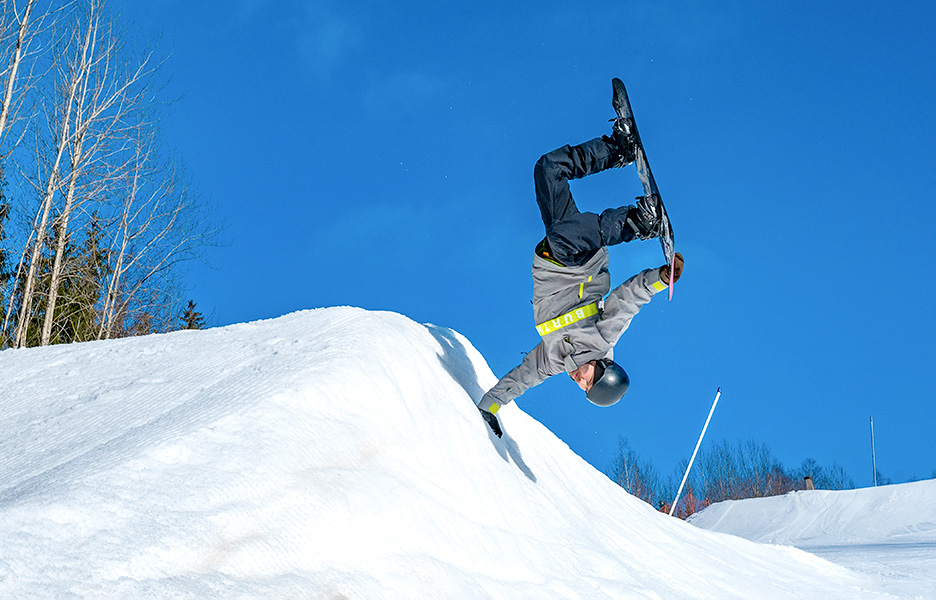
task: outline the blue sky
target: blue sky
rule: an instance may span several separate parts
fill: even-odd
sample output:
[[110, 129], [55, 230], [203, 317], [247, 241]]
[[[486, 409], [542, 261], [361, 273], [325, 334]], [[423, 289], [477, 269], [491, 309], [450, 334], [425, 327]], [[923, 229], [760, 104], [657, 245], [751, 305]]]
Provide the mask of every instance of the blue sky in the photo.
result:
[[[671, 304], [662, 295], [646, 306], [617, 346], [616, 357], [633, 379], [626, 400], [610, 409], [591, 407], [571, 380], [556, 376], [518, 401], [599, 470], [608, 466], [621, 435], [666, 476], [690, 454], [717, 387], [724, 391], [708, 437], [762, 441], [790, 468], [810, 457], [829, 467], [835, 460], [861, 486], [871, 484], [869, 417], [874, 417], [879, 471], [896, 481], [936, 474], [936, 413], [931, 372], [936, 361], [933, 272], [936, 164], [936, 5], [930, 2], [718, 2], [361, 2], [270, 0], [207, 2], [113, 0], [137, 38], [156, 41], [165, 55], [166, 97], [177, 98], [163, 127], [166, 143], [184, 159], [190, 181], [224, 226], [224, 246], [207, 251], [208, 266], [192, 266], [189, 293], [215, 326], [271, 317], [300, 309], [340, 305], [389, 310], [458, 330], [470, 339], [500, 376], [539, 341], [531, 320], [531, 250], [544, 233], [533, 195], [532, 168], [538, 156], [562, 145], [609, 133], [611, 77], [626, 82], [648, 155], [687, 265]], [[594, 211], [630, 203], [641, 190], [633, 166], [572, 183], [579, 209]], [[663, 261], [658, 242], [619, 245], [611, 250], [612, 285]]]

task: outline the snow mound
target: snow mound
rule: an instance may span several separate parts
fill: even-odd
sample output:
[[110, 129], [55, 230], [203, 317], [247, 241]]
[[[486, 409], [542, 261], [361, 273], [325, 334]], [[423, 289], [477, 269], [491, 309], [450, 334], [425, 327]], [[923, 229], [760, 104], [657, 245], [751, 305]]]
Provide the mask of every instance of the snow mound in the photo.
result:
[[885, 581], [884, 590], [902, 597], [936, 598], [936, 501], [936, 479], [911, 483], [845, 491], [800, 491], [781, 496], [717, 503], [690, 517], [689, 522], [703, 529], [733, 534], [756, 542], [789, 545], [804, 549], [849, 568], [878, 576]]
[[0, 353], [0, 540], [0, 598], [156, 597], [465, 598], [879, 598], [878, 581], [793, 548], [762, 545], [697, 528], [657, 512], [625, 493], [514, 404], [501, 410], [505, 438], [492, 436], [473, 403], [496, 379], [468, 340], [450, 329], [416, 323], [400, 315], [349, 308], [332, 308], [296, 313], [272, 320], [207, 330]]
[[725, 532], [759, 542], [800, 546], [849, 545], [889, 542], [936, 543], [936, 479], [911, 483], [855, 490], [833, 491], [802, 491], [774, 497], [722, 502], [711, 506], [689, 518], [689, 522], [704, 529]]

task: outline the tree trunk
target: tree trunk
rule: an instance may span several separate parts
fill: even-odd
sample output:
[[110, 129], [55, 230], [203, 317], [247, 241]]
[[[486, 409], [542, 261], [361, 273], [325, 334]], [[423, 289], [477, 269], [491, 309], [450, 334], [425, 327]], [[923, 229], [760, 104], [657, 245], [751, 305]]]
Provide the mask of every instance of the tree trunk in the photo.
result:
[[50, 343], [55, 310], [66, 248], [67, 230], [76, 191], [78, 174], [82, 156], [83, 135], [78, 135], [75, 140], [75, 147], [73, 153], [72, 165], [66, 197], [66, 202], [58, 221], [59, 234], [56, 240], [56, 250], [52, 270], [50, 276], [50, 285], [49, 292], [40, 341], [40, 345], [44, 346]]
[[14, 50], [11, 57], [9, 69], [9, 76], [5, 84], [2, 108], [0, 108], [0, 141], [3, 140], [12, 102], [13, 94], [18, 71], [23, 57], [24, 43], [26, 39], [29, 25], [29, 21], [35, 0], [29, 0], [26, 7], [22, 18], [20, 22], [18, 34]]
[[[35, 230], [36, 236], [32, 250], [26, 275], [18, 318], [14, 347], [18, 348], [25, 346], [30, 314], [29, 307], [31, 305], [36, 285], [36, 273], [39, 260], [46, 235], [53, 197], [57, 189], [59, 166], [68, 136], [68, 121], [63, 126], [54, 164], [49, 176], [40, 211], [41, 215]], [[69, 102], [69, 111], [71, 106]]]
[[[22, 296], [14, 347], [23, 347], [26, 343], [29, 318], [29, 309], [35, 293], [37, 268], [42, 248], [47, 234], [48, 222], [54, 196], [59, 186], [59, 171], [62, 157], [70, 142], [70, 125], [77, 94], [83, 78], [83, 69], [73, 73], [69, 83], [68, 96], [61, 124], [61, 131], [56, 146], [56, 157], [49, 175], [41, 208], [41, 216], [36, 232], [36, 237], [32, 251]], [[87, 55], [91, 40], [91, 26], [88, 27], [81, 53], [83, 63]]]

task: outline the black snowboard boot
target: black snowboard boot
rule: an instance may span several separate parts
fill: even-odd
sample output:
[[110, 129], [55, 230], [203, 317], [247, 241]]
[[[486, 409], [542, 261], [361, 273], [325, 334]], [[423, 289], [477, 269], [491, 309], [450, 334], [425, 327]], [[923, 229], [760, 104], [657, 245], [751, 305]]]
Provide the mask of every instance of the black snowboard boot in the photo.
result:
[[643, 240], [649, 240], [660, 236], [662, 227], [662, 216], [658, 199], [653, 196], [638, 197], [636, 207], [632, 207], [629, 211], [626, 219], [628, 224], [634, 232], [634, 237]]
[[636, 150], [635, 126], [629, 110], [625, 110], [626, 102], [626, 92], [621, 81], [613, 78], [612, 83], [613, 90], [612, 99], [612, 105], [618, 116], [613, 120], [612, 137], [619, 151], [619, 157], [616, 166], [622, 167], [634, 162]]
[[635, 162], [636, 145], [633, 133], [633, 120], [620, 118], [613, 119], [612, 134], [610, 137], [616, 148], [616, 158], [613, 167], [623, 167]]

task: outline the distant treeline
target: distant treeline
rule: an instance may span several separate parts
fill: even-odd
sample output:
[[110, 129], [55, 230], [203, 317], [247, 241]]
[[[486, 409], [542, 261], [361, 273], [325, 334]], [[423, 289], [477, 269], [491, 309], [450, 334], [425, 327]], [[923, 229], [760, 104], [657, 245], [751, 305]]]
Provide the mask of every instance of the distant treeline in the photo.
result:
[[[731, 443], [725, 440], [699, 452], [674, 514], [684, 519], [713, 503], [729, 500], [780, 495], [793, 491], [805, 489], [805, 478], [810, 477], [815, 489], [834, 490], [853, 489], [855, 484], [842, 467], [834, 463], [831, 467], [820, 466], [814, 459], [806, 459], [799, 467], [792, 469], [784, 467], [765, 444], [752, 441]], [[619, 453], [606, 472], [608, 476], [631, 494], [665, 512], [669, 511], [688, 463], [687, 459], [668, 477], [662, 477], [650, 461], [641, 459], [623, 437], [619, 443]]]

